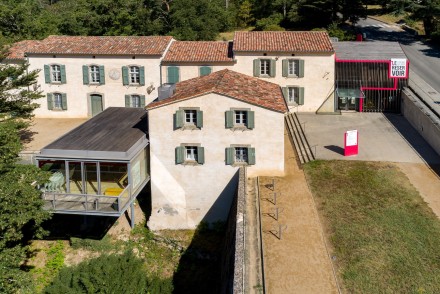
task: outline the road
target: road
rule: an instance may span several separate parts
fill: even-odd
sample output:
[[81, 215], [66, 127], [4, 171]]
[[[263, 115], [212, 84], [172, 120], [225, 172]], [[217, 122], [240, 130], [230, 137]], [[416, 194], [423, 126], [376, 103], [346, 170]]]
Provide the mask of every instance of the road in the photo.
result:
[[433, 88], [440, 94], [440, 49], [432, 46], [419, 40], [417, 37], [412, 34], [401, 29], [399, 25], [386, 24], [370, 18], [366, 19], [361, 19], [356, 25], [356, 27], [367, 34], [367, 39], [371, 41], [396, 41], [400, 42], [402, 48], [410, 61], [410, 68], [421, 77]]

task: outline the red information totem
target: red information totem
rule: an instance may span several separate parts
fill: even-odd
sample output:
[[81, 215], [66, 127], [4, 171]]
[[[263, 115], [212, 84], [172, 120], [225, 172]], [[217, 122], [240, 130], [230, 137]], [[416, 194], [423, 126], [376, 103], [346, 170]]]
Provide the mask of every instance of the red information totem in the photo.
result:
[[344, 137], [344, 156], [349, 156], [358, 155], [358, 131], [356, 130], [353, 130], [345, 132]]

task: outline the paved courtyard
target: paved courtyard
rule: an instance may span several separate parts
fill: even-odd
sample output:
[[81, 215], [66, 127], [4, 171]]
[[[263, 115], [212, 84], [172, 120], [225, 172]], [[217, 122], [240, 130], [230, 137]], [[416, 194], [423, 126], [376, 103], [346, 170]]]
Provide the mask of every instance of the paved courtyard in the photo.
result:
[[[302, 125], [310, 145], [317, 159], [324, 159], [381, 161], [413, 163], [427, 163], [431, 165], [440, 164], [440, 158], [437, 154], [416, 131], [403, 116], [396, 114], [370, 113], [344, 113], [341, 115], [319, 115], [308, 113], [298, 113], [298, 117]], [[349, 130], [358, 130], [359, 140], [359, 154], [356, 156], [345, 157], [343, 154], [344, 150], [344, 133]]]

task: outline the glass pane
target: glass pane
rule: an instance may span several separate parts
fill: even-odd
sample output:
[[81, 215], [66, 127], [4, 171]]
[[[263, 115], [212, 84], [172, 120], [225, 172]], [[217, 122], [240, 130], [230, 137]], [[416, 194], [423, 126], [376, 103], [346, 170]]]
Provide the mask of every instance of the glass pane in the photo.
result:
[[132, 184], [133, 186], [132, 191], [135, 192], [138, 187], [145, 181], [147, 173], [146, 154], [145, 150], [142, 152], [132, 161], [131, 166], [131, 170]]
[[70, 193], [75, 194], [84, 194], [83, 191], [83, 186], [81, 172], [81, 162], [69, 162], [69, 177]]
[[109, 196], [117, 196], [128, 186], [128, 182], [127, 163], [120, 163], [100, 162], [101, 180], [101, 194]]
[[40, 188], [47, 192], [53, 192], [64, 193], [66, 192], [65, 177], [65, 161], [40, 161], [39, 166], [42, 170], [52, 172], [48, 182], [47, 182]]
[[85, 194], [98, 194], [98, 190], [97, 169], [97, 164], [92, 162], [88, 162], [84, 164], [85, 170], [85, 178], [84, 176], [85, 182]]

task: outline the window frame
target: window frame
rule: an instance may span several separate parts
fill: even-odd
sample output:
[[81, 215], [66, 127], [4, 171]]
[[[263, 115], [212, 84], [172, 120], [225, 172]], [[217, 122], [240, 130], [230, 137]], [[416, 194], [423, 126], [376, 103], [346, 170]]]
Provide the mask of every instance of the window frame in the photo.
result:
[[[139, 85], [140, 83], [140, 66], [134, 65], [129, 65], [128, 68], [128, 74], [129, 84], [132, 85]], [[134, 70], [137, 69], [137, 71]], [[134, 79], [134, 83], [133, 81]]]
[[[89, 83], [92, 84], [100, 84], [101, 82], [100, 66], [93, 64], [94, 65], [89, 65]], [[95, 69], [96, 69], [96, 71], [92, 70]]]
[[248, 108], [229, 108], [231, 109], [225, 112], [225, 127], [234, 131], [237, 130], [245, 131], [246, 130], [253, 130], [255, 127], [255, 112]]
[[271, 76], [270, 75], [271, 59], [260, 59], [259, 74], [259, 76], [267, 77]]
[[256, 157], [255, 148], [250, 145], [246, 144], [232, 144], [226, 148], [226, 157], [225, 161], [226, 165], [237, 166], [248, 166], [256, 164]]
[[63, 107], [62, 94], [58, 92], [53, 92], [55, 93], [52, 93], [53, 105], [52, 110], [63, 110]]
[[[287, 105], [294, 106], [304, 105], [304, 87], [303, 87], [296, 85], [288, 85], [284, 87], [283, 88], [283, 94]], [[294, 90], [293, 100], [291, 100], [291, 90]]]
[[176, 165], [193, 166], [203, 165], [205, 162], [204, 147], [202, 147], [200, 143], [183, 143], [175, 149], [176, 155]]
[[[299, 60], [297, 59], [288, 59], [287, 64], [287, 75], [290, 77], [298, 77], [299, 75]], [[292, 67], [293, 65], [293, 69]]]
[[[61, 83], [62, 81], [62, 72], [61, 65], [59, 64], [50, 64], [50, 79], [51, 83]], [[55, 70], [55, 67], [58, 67], [58, 70]], [[58, 73], [57, 77], [56, 74], [56, 73]]]

